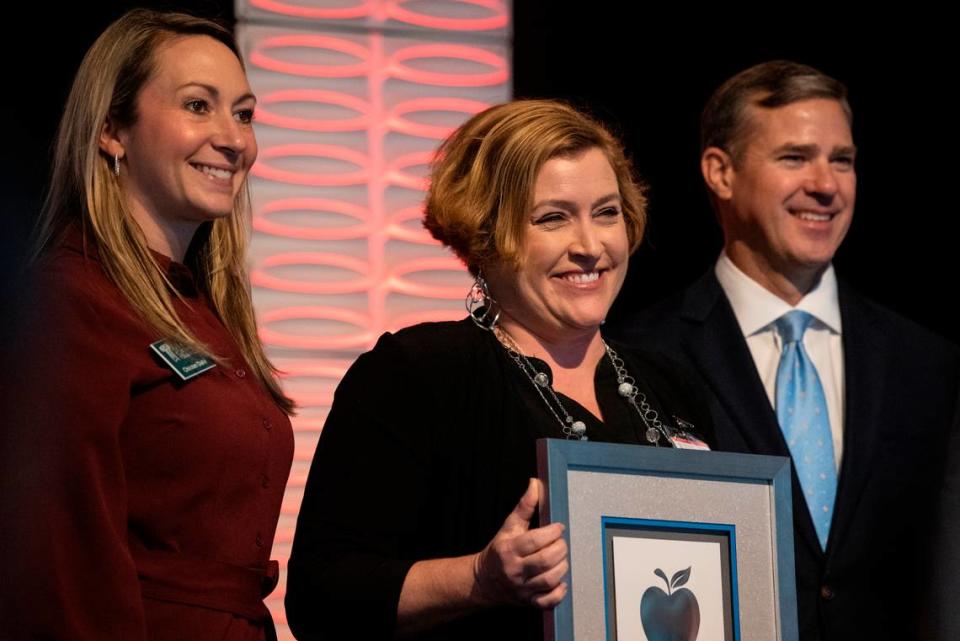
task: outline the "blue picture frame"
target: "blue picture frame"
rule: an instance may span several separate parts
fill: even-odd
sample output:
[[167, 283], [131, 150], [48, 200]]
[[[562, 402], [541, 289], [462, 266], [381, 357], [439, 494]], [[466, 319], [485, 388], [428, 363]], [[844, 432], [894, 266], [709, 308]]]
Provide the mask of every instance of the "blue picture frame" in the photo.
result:
[[[735, 453], [666, 449], [642, 446], [540, 438], [537, 442], [538, 472], [546, 490], [540, 508], [542, 524], [563, 522], [571, 534], [569, 472], [576, 471], [610, 475], [715, 481], [731, 484], [732, 491], [740, 484], [762, 485], [769, 490], [771, 524], [753, 524], [771, 528], [770, 566], [775, 576], [760, 578], [775, 585], [777, 611], [778, 641], [798, 641], [790, 467], [789, 458]], [[601, 542], [604, 528], [612, 526], [650, 528], [679, 532], [699, 529], [730, 533], [731, 540], [732, 588], [736, 640], [740, 638], [741, 603], [737, 599], [740, 581], [751, 578], [740, 576], [735, 539], [738, 523], [707, 522], [694, 513], [672, 520], [654, 519], [645, 514], [598, 514], [594, 522], [577, 525], [596, 529]], [[545, 638], [549, 641], [574, 641], [575, 600], [571, 597], [577, 579], [571, 571], [569, 595], [553, 610], [545, 613]], [[604, 611], [608, 609], [604, 576]], [[578, 541], [568, 539], [572, 552]], [[606, 550], [596, 556], [606, 562]], [[610, 639], [605, 633], [591, 638]]]

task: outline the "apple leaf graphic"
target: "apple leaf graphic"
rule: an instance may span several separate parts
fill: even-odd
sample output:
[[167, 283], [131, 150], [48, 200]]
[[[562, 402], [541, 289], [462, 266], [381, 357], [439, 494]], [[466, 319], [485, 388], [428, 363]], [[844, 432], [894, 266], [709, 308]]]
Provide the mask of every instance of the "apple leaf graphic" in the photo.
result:
[[674, 574], [670, 582], [670, 587], [673, 589], [681, 586], [687, 583], [690, 577], [692, 566], [684, 570], [679, 571]]
[[669, 582], [665, 574], [661, 569], [657, 568], [653, 573], [663, 579], [665, 583], [669, 586]]

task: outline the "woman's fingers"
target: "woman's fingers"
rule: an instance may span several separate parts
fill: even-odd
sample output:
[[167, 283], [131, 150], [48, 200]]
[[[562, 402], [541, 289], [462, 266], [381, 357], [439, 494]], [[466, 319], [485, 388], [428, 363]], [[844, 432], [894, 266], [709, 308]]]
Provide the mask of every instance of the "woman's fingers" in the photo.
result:
[[565, 540], [559, 536], [542, 547], [537, 547], [531, 553], [520, 556], [520, 562], [523, 568], [525, 578], [536, 576], [554, 567], [567, 559], [567, 546]]
[[542, 593], [531, 598], [530, 602], [535, 606], [542, 609], [549, 609], [555, 607], [563, 599], [567, 592], [568, 588], [568, 584], [563, 582], [548, 593]]
[[530, 530], [530, 523], [539, 501], [543, 485], [539, 480], [531, 479], [527, 489], [490, 544], [475, 557], [474, 571], [478, 597], [487, 602], [529, 603], [539, 607], [553, 607], [567, 593], [563, 579], [569, 568], [567, 557], [568, 547], [563, 537], [564, 527], [560, 522]]
[[526, 589], [531, 596], [536, 596], [551, 591], [561, 584], [569, 569], [569, 563], [564, 559], [560, 563], [537, 575], [526, 581], [524, 585]]
[[507, 530], [513, 532], [522, 532], [528, 530], [530, 522], [538, 505], [542, 483], [538, 479], [530, 478], [529, 482], [526, 490], [511, 513], [506, 518], [501, 528], [501, 531]]
[[538, 575], [559, 563], [566, 558], [567, 546], [562, 536], [563, 524], [552, 524], [543, 528], [537, 528], [512, 537], [502, 536], [502, 531], [489, 547], [496, 557], [505, 577], [513, 584], [518, 585], [530, 577]]
[[563, 523], [554, 523], [549, 525], [533, 529], [517, 535], [510, 540], [513, 548], [516, 552], [518, 556], [525, 557], [532, 555], [552, 544], [556, 541], [561, 540], [564, 529]]

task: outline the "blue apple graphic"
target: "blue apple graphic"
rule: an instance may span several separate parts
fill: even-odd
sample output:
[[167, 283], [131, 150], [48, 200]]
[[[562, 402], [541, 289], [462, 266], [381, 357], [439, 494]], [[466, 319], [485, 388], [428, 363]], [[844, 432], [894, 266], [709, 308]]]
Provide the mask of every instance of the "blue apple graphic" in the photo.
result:
[[696, 641], [700, 623], [700, 612], [698, 603], [693, 593], [688, 588], [674, 589], [686, 584], [690, 577], [692, 566], [674, 574], [670, 582], [660, 568], [653, 572], [667, 584], [668, 593], [655, 586], [649, 587], [642, 596], [640, 606], [642, 626], [649, 641]]

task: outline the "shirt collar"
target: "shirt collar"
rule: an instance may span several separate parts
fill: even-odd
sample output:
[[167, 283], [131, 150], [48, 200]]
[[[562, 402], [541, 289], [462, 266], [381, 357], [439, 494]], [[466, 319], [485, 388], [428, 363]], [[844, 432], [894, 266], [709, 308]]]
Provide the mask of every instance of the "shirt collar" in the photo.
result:
[[[157, 265], [166, 277], [170, 285], [182, 296], [188, 298], [196, 297], [199, 292], [197, 282], [191, 269], [185, 265], [174, 261], [170, 258], [153, 250], [148, 248]], [[84, 231], [79, 225], [72, 225], [66, 232], [59, 244], [68, 251], [82, 254], [85, 258], [100, 262], [99, 251], [95, 242]]]
[[835, 272], [833, 266], [829, 265], [814, 288], [801, 299], [796, 306], [792, 306], [763, 287], [740, 270], [725, 253], [722, 251], [715, 266], [715, 274], [729, 301], [744, 336], [748, 336], [770, 328], [772, 323], [782, 315], [794, 309], [802, 310], [809, 313], [824, 327], [836, 334], [841, 334], [841, 322]]

